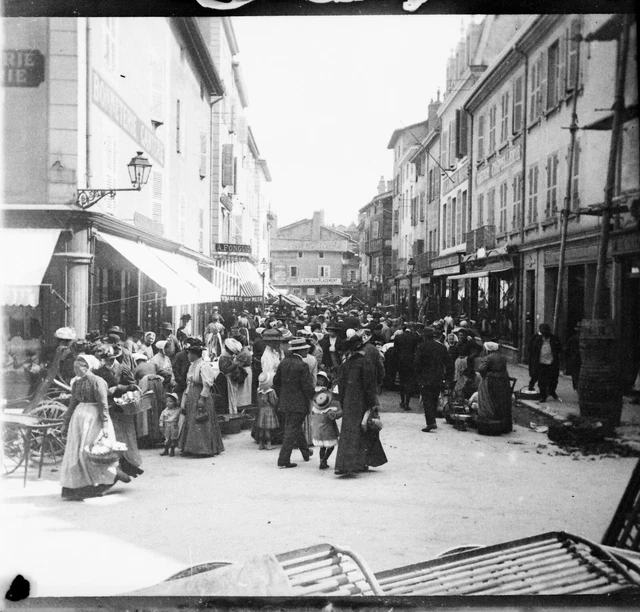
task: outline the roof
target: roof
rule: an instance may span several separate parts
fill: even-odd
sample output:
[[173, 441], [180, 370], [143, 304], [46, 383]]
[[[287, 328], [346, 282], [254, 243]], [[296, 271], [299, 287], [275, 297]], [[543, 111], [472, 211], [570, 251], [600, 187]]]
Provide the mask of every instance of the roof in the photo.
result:
[[391, 138], [387, 146], [387, 149], [391, 149], [395, 147], [395, 144], [400, 136], [406, 131], [416, 127], [425, 126], [425, 128], [428, 124], [428, 119], [415, 123], [405, 127], [396, 129], [392, 134]]

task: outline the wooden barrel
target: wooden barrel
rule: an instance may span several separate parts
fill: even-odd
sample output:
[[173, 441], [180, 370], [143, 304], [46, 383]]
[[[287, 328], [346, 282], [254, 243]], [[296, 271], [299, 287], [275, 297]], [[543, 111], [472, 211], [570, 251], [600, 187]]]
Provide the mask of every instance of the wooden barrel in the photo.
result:
[[593, 417], [606, 421], [610, 426], [619, 427], [622, 408], [622, 388], [620, 376], [620, 347], [616, 336], [614, 322], [609, 319], [584, 319], [582, 323], [580, 334], [580, 353], [582, 363], [578, 388], [580, 412], [583, 417]]

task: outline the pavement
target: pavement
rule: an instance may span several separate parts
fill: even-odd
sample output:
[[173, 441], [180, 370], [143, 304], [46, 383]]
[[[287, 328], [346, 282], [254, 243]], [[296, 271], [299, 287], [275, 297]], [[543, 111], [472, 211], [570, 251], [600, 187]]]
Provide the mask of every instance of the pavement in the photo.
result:
[[[530, 400], [520, 400], [514, 411], [514, 421], [524, 426], [531, 425], [539, 426], [565, 422], [571, 415], [580, 416], [580, 410], [577, 392], [573, 389], [571, 376], [560, 374], [557, 390], [559, 401], [548, 398], [545, 404]], [[630, 449], [635, 452], [640, 452], [640, 405], [631, 403], [629, 397], [624, 397], [620, 426], [616, 428], [616, 443]], [[514, 390], [518, 391], [527, 386], [530, 378], [527, 367], [519, 364], [510, 364], [508, 368], [510, 376], [518, 379]]]
[[25, 488], [19, 471], [2, 478], [0, 588], [6, 589], [17, 572], [29, 580], [33, 597], [106, 596], [123, 594], [157, 584], [184, 568], [212, 560], [240, 561], [257, 554], [285, 552], [324, 542], [347, 546], [361, 554], [375, 572], [428, 560], [453, 547], [472, 544], [489, 545], [560, 529], [599, 542], [614, 514], [637, 460], [617, 455], [573, 456], [552, 445], [545, 434], [516, 424], [512, 433], [499, 437], [481, 436], [475, 430], [460, 432], [439, 419], [438, 430], [423, 434], [424, 417], [416, 399], [411, 413], [398, 410], [398, 393], [386, 392], [381, 396], [383, 429], [380, 435], [389, 463], [353, 478], [337, 477], [332, 470], [319, 471], [317, 451], [308, 463], [294, 450], [295, 469], [276, 468], [277, 451], [259, 451], [248, 430], [225, 437], [225, 453], [212, 458], [159, 457], [160, 449], [142, 450], [144, 474], [129, 485], [117, 484], [105, 497], [77, 502], [62, 501], [56, 464], [47, 463], [41, 480], [32, 467]]

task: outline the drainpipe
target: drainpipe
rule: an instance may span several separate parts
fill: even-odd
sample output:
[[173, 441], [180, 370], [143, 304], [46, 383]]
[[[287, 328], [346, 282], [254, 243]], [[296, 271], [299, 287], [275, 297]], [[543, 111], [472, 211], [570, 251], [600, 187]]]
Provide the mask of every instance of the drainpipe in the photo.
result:
[[[518, 48], [516, 43], [512, 49], [524, 58], [523, 99], [522, 145], [522, 176], [521, 205], [520, 241], [521, 249], [524, 245], [525, 237], [526, 196], [527, 190], [527, 168], [526, 164], [527, 160], [527, 130], [528, 100], [528, 56]], [[524, 347], [525, 337], [524, 330], [526, 326], [526, 314], [524, 311], [519, 318], [520, 322], [518, 335], [519, 337], [519, 361], [522, 361], [524, 356]], [[524, 305], [524, 254], [519, 252], [521, 281], [518, 284], [518, 301], [520, 305]]]
[[[576, 62], [577, 66], [573, 91], [574, 91], [572, 106], [572, 117], [570, 127], [570, 142], [568, 162], [568, 172], [564, 202], [564, 207], [561, 213], [561, 237], [556, 295], [554, 307], [553, 324], [553, 330], [554, 334], [558, 335], [558, 329], [560, 314], [560, 309], [563, 295], [564, 283], [565, 265], [566, 245], [568, 229], [568, 222], [571, 209], [572, 193], [572, 179], [575, 149], [576, 134], [578, 130], [577, 117], [577, 107], [579, 76], [580, 56], [580, 44], [577, 45]], [[582, 38], [578, 36], [578, 43]]]

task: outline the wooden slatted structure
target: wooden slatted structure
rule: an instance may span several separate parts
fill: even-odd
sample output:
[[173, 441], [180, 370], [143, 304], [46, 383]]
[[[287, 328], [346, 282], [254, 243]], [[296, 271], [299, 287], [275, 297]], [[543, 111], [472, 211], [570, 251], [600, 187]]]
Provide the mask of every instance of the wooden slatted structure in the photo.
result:
[[382, 595], [383, 593], [373, 573], [359, 555], [347, 548], [339, 547], [328, 544], [321, 544], [277, 555], [276, 558], [285, 572], [293, 590], [294, 596], [339, 596]]
[[376, 577], [386, 596], [423, 595], [532, 595], [603, 594], [615, 592], [640, 592], [640, 568], [627, 559], [617, 557], [597, 544], [563, 532], [550, 532], [541, 535], [445, 556], [425, 562], [377, 573]]
[[640, 459], [636, 465], [614, 516], [603, 538], [602, 543], [604, 545], [635, 551], [640, 551]]

